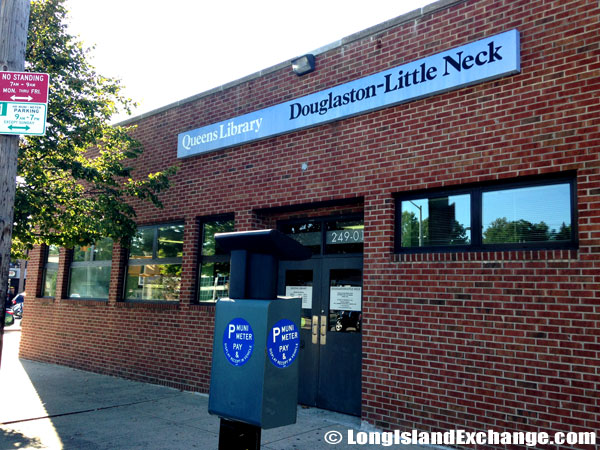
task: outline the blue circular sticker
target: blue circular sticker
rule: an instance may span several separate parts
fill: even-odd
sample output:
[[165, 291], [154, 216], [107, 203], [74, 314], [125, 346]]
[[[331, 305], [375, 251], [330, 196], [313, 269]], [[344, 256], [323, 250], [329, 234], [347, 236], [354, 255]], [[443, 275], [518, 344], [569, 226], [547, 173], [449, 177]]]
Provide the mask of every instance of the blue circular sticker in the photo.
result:
[[270, 360], [272, 364], [279, 368], [286, 368], [295, 360], [299, 353], [300, 341], [299, 332], [297, 326], [290, 320], [286, 319], [282, 319], [275, 324], [270, 331], [267, 341], [267, 349]]
[[252, 354], [254, 346], [254, 336], [253, 331], [249, 323], [244, 318], [236, 318], [231, 320], [225, 329], [223, 337], [223, 350], [228, 361], [235, 366], [240, 366], [246, 363], [250, 358]]

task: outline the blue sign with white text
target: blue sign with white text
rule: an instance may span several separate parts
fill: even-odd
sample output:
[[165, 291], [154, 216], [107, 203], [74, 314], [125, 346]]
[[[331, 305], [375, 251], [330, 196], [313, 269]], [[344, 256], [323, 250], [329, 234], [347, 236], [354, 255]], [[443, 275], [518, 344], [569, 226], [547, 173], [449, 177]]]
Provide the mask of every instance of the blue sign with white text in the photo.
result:
[[520, 72], [520, 38], [518, 30], [515, 29], [468, 44], [384, 71], [293, 100], [237, 117], [178, 134], [177, 157], [183, 158], [219, 149], [251, 142], [258, 140], [368, 112], [514, 74]]
[[272, 328], [267, 339], [267, 353], [272, 364], [279, 368], [286, 368], [298, 357], [300, 342], [299, 332], [294, 322], [288, 319], [282, 319], [275, 324]]
[[223, 339], [223, 350], [228, 361], [235, 366], [240, 366], [245, 364], [251, 357], [254, 347], [254, 336], [253, 331], [249, 323], [244, 318], [235, 318], [229, 322], [224, 332]]

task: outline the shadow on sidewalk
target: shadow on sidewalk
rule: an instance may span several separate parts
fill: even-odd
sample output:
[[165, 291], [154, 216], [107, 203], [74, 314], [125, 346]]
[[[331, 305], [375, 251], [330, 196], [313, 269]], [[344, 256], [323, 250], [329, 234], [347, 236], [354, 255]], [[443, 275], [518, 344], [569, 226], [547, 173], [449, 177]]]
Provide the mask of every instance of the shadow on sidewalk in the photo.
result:
[[8, 444], [11, 446], [5, 448], [16, 448], [14, 449], [30, 448], [34, 449], [39, 448], [44, 448], [44, 446], [38, 437], [29, 437], [17, 431], [1, 428], [0, 429], [0, 442], [4, 444]]

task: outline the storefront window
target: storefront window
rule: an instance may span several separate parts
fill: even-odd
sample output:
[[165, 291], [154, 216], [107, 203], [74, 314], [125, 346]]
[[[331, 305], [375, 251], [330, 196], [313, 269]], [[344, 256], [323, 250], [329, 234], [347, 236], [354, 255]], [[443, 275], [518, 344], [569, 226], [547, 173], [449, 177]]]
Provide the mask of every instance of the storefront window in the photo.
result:
[[125, 290], [125, 300], [160, 301], [178, 301], [180, 293], [183, 247], [183, 238], [184, 226], [180, 224], [170, 224], [145, 227], [140, 227], [132, 240]]
[[113, 241], [109, 238], [101, 240], [90, 246], [78, 246], [73, 249], [73, 259], [70, 270], [69, 298], [100, 299], [108, 299], [111, 270]]
[[565, 177], [545, 181], [510, 183], [482, 186], [438, 195], [399, 198], [397, 204], [397, 250], [404, 251], [485, 250], [531, 248], [571, 248], [577, 246], [576, 233], [573, 228], [575, 213], [573, 197], [575, 179]]
[[401, 201], [401, 234], [402, 246], [406, 248], [417, 247], [468, 245], [471, 241], [470, 228], [470, 194], [448, 196], [433, 198], [421, 198]]
[[42, 297], [54, 297], [56, 292], [56, 285], [58, 269], [59, 255], [59, 246], [54, 245], [47, 246], [46, 261], [43, 274]]
[[199, 276], [198, 301], [202, 303], [214, 303], [220, 298], [228, 297], [229, 293], [230, 255], [222, 251], [216, 244], [214, 237], [215, 233], [230, 232], [234, 231], [234, 220], [227, 218], [223, 219], [207, 221], [202, 223], [202, 235]]
[[545, 186], [537, 186], [484, 192], [482, 200], [483, 218], [483, 244], [520, 243], [549, 242], [569, 242], [572, 237], [571, 220], [570, 187], [568, 183]]

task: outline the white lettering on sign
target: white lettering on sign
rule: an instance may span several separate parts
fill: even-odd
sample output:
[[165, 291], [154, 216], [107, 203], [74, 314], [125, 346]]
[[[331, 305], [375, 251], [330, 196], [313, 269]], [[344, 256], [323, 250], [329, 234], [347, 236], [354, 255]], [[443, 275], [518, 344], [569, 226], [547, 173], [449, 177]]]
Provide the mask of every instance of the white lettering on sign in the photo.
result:
[[253, 331], [249, 323], [244, 318], [235, 318], [229, 322], [223, 334], [223, 349], [225, 357], [233, 366], [240, 366], [246, 363], [250, 358], [252, 354], [254, 346], [254, 338]]
[[228, 338], [230, 339], [235, 332], [235, 340], [253, 340], [253, 334], [248, 332], [250, 327], [247, 325], [239, 324], [235, 325], [230, 323], [228, 327]]
[[298, 333], [293, 326], [285, 326], [281, 327], [273, 327], [273, 343], [275, 343], [277, 336], [281, 336], [281, 341], [286, 341], [296, 339], [298, 338]]
[[13, 73], [2, 73], [2, 79], [6, 80], [25, 81], [44, 81], [45, 77], [47, 77], [47, 74], [33, 73], [29, 73], [15, 72]]
[[298, 329], [294, 322], [288, 319], [281, 319], [271, 329], [272, 341], [267, 339], [267, 353], [273, 365], [279, 368], [285, 368], [292, 364], [298, 355], [300, 344]]
[[500, 78], [520, 72], [520, 36], [518, 30], [515, 29], [473, 42], [374, 74], [341, 84], [333, 80], [334, 87], [243, 115], [183, 132], [178, 135], [177, 157], [183, 158], [206, 152], [247, 143], [326, 123], [442, 93], [455, 89]]
[[251, 340], [253, 339], [253, 335], [250, 333], [236, 333], [235, 338], [235, 339], [240, 340]]
[[25, 103], [0, 102], [0, 134], [42, 135], [45, 134], [47, 104]]
[[189, 150], [196, 146], [231, 137], [245, 134], [250, 132], [259, 133], [263, 119], [261, 116], [260, 118], [240, 123], [236, 123], [232, 120], [224, 124], [219, 125], [218, 129], [209, 132], [194, 136], [187, 134], [183, 137], [181, 144], [185, 150]]

